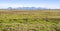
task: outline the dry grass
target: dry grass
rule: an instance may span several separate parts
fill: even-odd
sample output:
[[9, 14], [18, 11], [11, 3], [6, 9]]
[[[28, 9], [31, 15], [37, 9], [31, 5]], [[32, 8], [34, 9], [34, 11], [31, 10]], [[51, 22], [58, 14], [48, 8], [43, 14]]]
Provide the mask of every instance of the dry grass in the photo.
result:
[[60, 10], [32, 10], [34, 11], [30, 10], [0, 10], [0, 31], [60, 31]]

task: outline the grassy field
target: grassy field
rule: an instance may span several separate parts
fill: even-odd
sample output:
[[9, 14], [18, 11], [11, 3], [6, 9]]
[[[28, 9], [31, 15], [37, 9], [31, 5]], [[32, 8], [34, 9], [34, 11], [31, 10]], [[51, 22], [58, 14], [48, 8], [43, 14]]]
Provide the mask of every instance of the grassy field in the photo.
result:
[[60, 10], [32, 10], [34, 11], [30, 10], [0, 10], [0, 31], [60, 31]]

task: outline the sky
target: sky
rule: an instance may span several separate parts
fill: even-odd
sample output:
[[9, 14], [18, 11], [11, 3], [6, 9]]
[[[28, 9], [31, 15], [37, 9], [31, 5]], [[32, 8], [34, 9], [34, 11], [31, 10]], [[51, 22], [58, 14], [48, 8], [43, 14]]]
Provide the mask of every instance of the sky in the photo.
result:
[[21, 7], [40, 7], [53, 9], [60, 9], [60, 0], [0, 0], [0, 8], [6, 8], [10, 7], [14, 8]]

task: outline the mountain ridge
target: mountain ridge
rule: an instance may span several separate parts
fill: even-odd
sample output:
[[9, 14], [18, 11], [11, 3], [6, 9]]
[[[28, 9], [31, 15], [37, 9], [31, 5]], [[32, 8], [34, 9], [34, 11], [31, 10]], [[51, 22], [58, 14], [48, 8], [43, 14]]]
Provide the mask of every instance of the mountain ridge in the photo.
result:
[[13, 9], [18, 10], [41, 10], [46, 9], [48, 8], [36, 7], [19, 7], [15, 8], [9, 7], [6, 9], [11, 10]]

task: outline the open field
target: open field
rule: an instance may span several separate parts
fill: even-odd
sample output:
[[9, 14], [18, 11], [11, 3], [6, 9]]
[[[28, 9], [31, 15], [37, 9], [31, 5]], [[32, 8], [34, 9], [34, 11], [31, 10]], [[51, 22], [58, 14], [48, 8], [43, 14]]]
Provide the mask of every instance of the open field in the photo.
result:
[[60, 10], [0, 10], [0, 31], [60, 31]]

